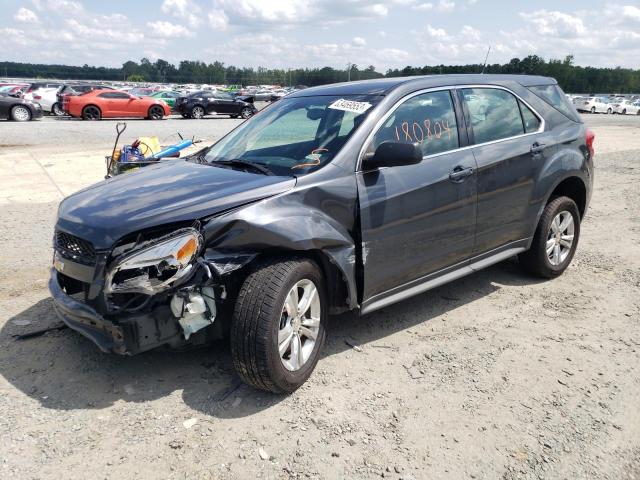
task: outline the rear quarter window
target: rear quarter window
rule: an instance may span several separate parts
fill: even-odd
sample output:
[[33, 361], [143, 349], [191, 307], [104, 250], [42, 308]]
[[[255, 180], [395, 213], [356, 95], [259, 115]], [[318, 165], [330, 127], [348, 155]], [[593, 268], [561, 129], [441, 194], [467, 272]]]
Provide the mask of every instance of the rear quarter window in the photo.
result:
[[579, 122], [581, 121], [576, 110], [573, 106], [567, 99], [564, 93], [558, 85], [545, 85], [541, 86], [537, 86], [527, 87], [530, 91], [570, 119]]

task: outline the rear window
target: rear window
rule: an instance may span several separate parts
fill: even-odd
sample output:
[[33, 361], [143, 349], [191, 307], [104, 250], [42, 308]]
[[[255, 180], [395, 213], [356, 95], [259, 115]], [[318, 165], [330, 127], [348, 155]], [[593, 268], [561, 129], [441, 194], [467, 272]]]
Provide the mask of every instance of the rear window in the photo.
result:
[[571, 120], [579, 122], [581, 121], [575, 109], [569, 101], [567, 100], [565, 95], [558, 85], [545, 85], [541, 86], [536, 86], [528, 87], [532, 92], [554, 108], [562, 113]]

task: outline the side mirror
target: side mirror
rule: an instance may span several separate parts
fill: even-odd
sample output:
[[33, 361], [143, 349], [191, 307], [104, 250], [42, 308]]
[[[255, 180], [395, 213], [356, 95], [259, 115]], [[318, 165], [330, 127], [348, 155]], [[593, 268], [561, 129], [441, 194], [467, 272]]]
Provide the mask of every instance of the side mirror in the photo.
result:
[[419, 143], [411, 143], [393, 142], [387, 141], [379, 145], [374, 153], [365, 155], [362, 165], [363, 170], [372, 170], [384, 167], [390, 167], [411, 165], [420, 163], [423, 158], [422, 148]]

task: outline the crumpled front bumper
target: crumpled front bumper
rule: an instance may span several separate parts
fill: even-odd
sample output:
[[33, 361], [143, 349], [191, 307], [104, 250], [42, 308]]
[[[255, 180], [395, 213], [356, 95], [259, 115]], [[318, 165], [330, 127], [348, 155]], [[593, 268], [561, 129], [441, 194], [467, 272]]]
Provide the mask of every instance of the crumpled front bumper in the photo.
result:
[[160, 312], [145, 313], [124, 316], [118, 320], [117, 324], [105, 318], [92, 307], [66, 294], [61, 287], [58, 277], [58, 272], [52, 268], [49, 283], [49, 289], [53, 299], [56, 313], [66, 325], [94, 342], [103, 352], [124, 355], [132, 355], [164, 345], [175, 347], [184, 343], [184, 338], [177, 322], [172, 317], [168, 309]]

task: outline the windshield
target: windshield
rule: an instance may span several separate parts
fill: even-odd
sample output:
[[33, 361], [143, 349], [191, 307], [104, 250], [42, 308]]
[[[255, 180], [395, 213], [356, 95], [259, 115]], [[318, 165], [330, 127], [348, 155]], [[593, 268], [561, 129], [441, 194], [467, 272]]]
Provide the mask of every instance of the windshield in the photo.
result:
[[317, 96], [313, 97], [285, 98], [270, 106], [236, 129], [210, 148], [205, 157], [207, 162], [220, 162], [236, 160], [255, 163], [265, 166], [276, 175], [301, 175], [320, 168], [331, 161], [381, 98], [376, 96], [354, 95], [345, 96]]

